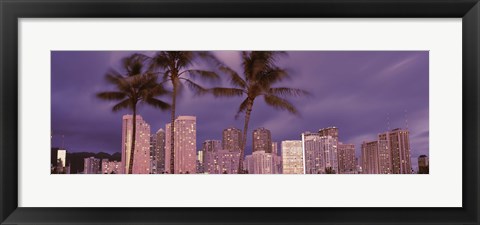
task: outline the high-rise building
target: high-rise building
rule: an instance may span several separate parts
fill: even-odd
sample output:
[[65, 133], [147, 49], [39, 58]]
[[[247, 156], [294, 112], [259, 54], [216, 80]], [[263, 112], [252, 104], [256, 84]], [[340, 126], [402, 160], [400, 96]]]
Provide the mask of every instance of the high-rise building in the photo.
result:
[[392, 172], [392, 166], [391, 151], [390, 146], [391, 148], [389, 134], [387, 131], [386, 133], [380, 134], [378, 136], [378, 173], [383, 174], [391, 174]]
[[334, 138], [331, 136], [321, 136], [320, 139], [320, 144], [323, 149], [324, 153], [325, 163], [325, 173], [338, 173], [338, 167], [337, 148], [338, 144], [337, 146], [338, 141]]
[[361, 159], [357, 158], [355, 158], [356, 169], [356, 173], [359, 174], [361, 174], [363, 169], [362, 170], [361, 163]]
[[170, 152], [171, 146], [171, 123], [167, 123], [169, 124], [166, 124], [165, 135], [165, 173], [171, 173], [171, 168], [170, 170], [171, 164], [171, 150]]
[[263, 151], [266, 153], [272, 153], [272, 144], [271, 133], [268, 129], [262, 128], [258, 128], [253, 131], [253, 152], [258, 151]]
[[363, 142], [361, 147], [362, 161], [362, 170], [364, 174], [378, 174], [379, 172], [378, 159], [378, 145], [379, 147], [378, 141], [373, 141], [369, 142]]
[[320, 129], [318, 133], [322, 138], [322, 145], [324, 149], [325, 159], [325, 173], [338, 173], [338, 155], [337, 151], [338, 147], [339, 132], [338, 128], [334, 127], [327, 127], [329, 128], [324, 128]]
[[275, 166], [274, 171], [275, 174], [281, 174], [282, 172], [282, 158], [280, 154], [279, 156], [278, 146], [278, 142], [272, 142], [272, 153], [274, 157], [274, 162]]
[[153, 174], [157, 174], [157, 162], [156, 157], [157, 159], [156, 150], [156, 134], [151, 134], [150, 139], [150, 173]]
[[241, 130], [233, 127], [229, 127], [231, 128], [224, 129], [222, 135], [222, 149], [224, 150], [235, 151], [239, 151], [241, 150], [242, 140], [242, 134]]
[[283, 165], [282, 161], [283, 163], [282, 156], [280, 155], [275, 155], [275, 174], [283, 174]]
[[100, 159], [94, 158], [95, 157], [84, 158], [84, 174], [99, 174], [101, 170], [100, 169], [101, 165], [100, 163]]
[[56, 165], [56, 170], [55, 172], [60, 174], [64, 174], [70, 171], [66, 171], [70, 168], [67, 167], [67, 161], [66, 163], [67, 155], [67, 151], [63, 149], [58, 149], [57, 152], [57, 158], [56, 156], [57, 161]]
[[[174, 174], [192, 174], [196, 173], [196, 116], [178, 116], [175, 121], [174, 134], [175, 135], [174, 140]], [[167, 155], [166, 160], [166, 168], [170, 170], [170, 153], [171, 145], [169, 144], [170, 140], [171, 128], [170, 122], [166, 127], [166, 141], [165, 154]]]
[[320, 140], [325, 137], [320, 137], [320, 134], [316, 133], [304, 132], [306, 133], [302, 133], [302, 150], [305, 157], [304, 161], [305, 163], [305, 174], [316, 174], [325, 173], [325, 148], [328, 146], [324, 146], [325, 141]]
[[203, 150], [199, 150], [198, 152], [197, 150], [196, 167], [196, 173], [199, 174], [205, 173], [204, 169], [203, 158]]
[[354, 174], [356, 170], [355, 148], [354, 144], [344, 144], [340, 142], [339, 141], [338, 150], [337, 148], [338, 158], [338, 170], [340, 174]]
[[254, 167], [253, 156], [251, 155], [246, 155], [245, 158], [244, 162], [243, 160], [244, 165], [243, 166], [244, 170], [248, 170], [246, 171], [250, 174], [254, 174]]
[[428, 156], [424, 155], [420, 155], [418, 158], [418, 173], [421, 174], [429, 174], [429, 161]]
[[122, 167], [122, 163], [120, 162], [114, 161], [110, 161], [107, 159], [102, 159], [101, 162], [101, 173], [106, 174], [119, 174], [123, 171], [121, 169]]
[[[150, 172], [150, 125], [144, 121], [140, 115], [136, 115], [136, 128], [135, 143], [133, 163], [132, 172], [134, 174], [149, 174]], [[124, 173], [128, 173], [129, 169], [130, 155], [131, 151], [132, 131], [132, 123], [133, 115], [123, 115], [122, 132], [122, 169]]]
[[305, 173], [304, 168], [304, 160], [302, 146], [302, 141], [300, 140], [289, 140], [285, 141], [281, 141], [281, 147], [283, 167], [282, 169], [284, 174], [303, 174]]
[[236, 174], [238, 173], [238, 169], [240, 156], [240, 151], [220, 150], [218, 152], [217, 150], [218, 158], [219, 172], [223, 174]]
[[271, 153], [267, 153], [264, 151], [256, 151], [252, 153], [253, 165], [253, 173], [256, 174], [274, 174], [275, 172], [275, 168], [274, 155]]
[[212, 174], [217, 174], [221, 173], [221, 171], [218, 152], [221, 150], [221, 142], [218, 140], [207, 140], [203, 142], [202, 146], [204, 171], [207, 173]]
[[57, 149], [57, 160], [61, 160], [61, 167], [65, 167], [66, 165], [66, 150], [59, 149], [58, 151]]
[[163, 129], [159, 129], [156, 133], [156, 137], [155, 154], [156, 158], [157, 172], [158, 174], [165, 173], [166, 156], [165, 155], [165, 132]]
[[276, 155], [280, 155], [278, 153], [278, 142], [272, 142], [272, 153]]
[[338, 128], [334, 127], [327, 127], [329, 128], [325, 128], [319, 129], [319, 132], [318, 132], [320, 136], [330, 136], [334, 138], [337, 142], [338, 144], [338, 140], [339, 132]]
[[388, 132], [388, 138], [391, 156], [392, 168], [392, 174], [408, 174], [412, 173], [410, 153], [409, 131], [404, 129], [397, 128], [392, 130], [393, 131]]

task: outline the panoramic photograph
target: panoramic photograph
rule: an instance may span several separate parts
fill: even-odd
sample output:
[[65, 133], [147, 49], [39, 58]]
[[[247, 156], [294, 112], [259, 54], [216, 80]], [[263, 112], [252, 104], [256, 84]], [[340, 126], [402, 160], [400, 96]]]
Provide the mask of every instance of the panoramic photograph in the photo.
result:
[[183, 174], [207, 175], [216, 174], [347, 174], [351, 175], [374, 174], [429, 174], [429, 51], [165, 51], [153, 50], [149, 51], [51, 51], [51, 174], [145, 174], [154, 175]]

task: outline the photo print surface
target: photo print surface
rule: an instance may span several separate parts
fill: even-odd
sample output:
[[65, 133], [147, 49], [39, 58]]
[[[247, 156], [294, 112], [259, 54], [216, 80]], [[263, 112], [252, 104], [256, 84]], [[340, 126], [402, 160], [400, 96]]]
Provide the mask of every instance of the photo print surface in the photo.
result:
[[429, 51], [423, 51], [51, 51], [51, 174], [148, 174], [155, 175], [188, 174], [192, 175], [229, 174], [257, 175], [262, 174], [314, 174], [318, 175], [337, 174], [429, 174]]

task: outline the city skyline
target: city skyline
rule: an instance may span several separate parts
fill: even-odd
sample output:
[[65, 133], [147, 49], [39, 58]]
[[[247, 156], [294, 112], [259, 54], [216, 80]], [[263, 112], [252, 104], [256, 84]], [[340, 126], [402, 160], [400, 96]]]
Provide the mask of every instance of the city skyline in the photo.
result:
[[[336, 126], [341, 128], [339, 142], [355, 144], [357, 158], [359, 154], [362, 141], [375, 139], [378, 134], [396, 127], [408, 127], [412, 135], [411, 140], [412, 158], [428, 154], [428, 52], [323, 52], [289, 52], [288, 60], [280, 61], [281, 65], [292, 69], [295, 79], [288, 81], [312, 92], [313, 98], [294, 100], [303, 117], [296, 117], [283, 112], [267, 113], [272, 110], [263, 104], [256, 103], [247, 139], [246, 155], [251, 154], [252, 150], [251, 134], [254, 129], [264, 127], [272, 131], [272, 141], [297, 140], [301, 138], [299, 134], [306, 131], [316, 131], [322, 127]], [[52, 145], [66, 148], [73, 152], [87, 151], [96, 152], [120, 152], [121, 135], [117, 130], [119, 126], [114, 120], [120, 118], [124, 113], [111, 113], [110, 105], [97, 100], [87, 94], [74, 96], [79, 87], [97, 91], [105, 87], [104, 74], [110, 68], [116, 68], [118, 59], [133, 52], [57, 52], [52, 52]], [[241, 99], [214, 99], [210, 96], [194, 97], [187, 90], [183, 95], [179, 108], [180, 114], [198, 116], [198, 125], [196, 150], [200, 150], [203, 140], [213, 139], [221, 140], [222, 130], [228, 127], [242, 128], [242, 120], [233, 119], [236, 107], [227, 107], [238, 103]], [[152, 127], [152, 132], [161, 128], [169, 121], [169, 113], [142, 107], [140, 113]], [[83, 109], [71, 111], [69, 103], [63, 99], [67, 97], [74, 97], [74, 103], [90, 107], [82, 107], [94, 111], [98, 118], [88, 117], [75, 122]], [[238, 53], [230, 51], [213, 52], [232, 67], [238, 69]], [[78, 79], [79, 74], [99, 80], [91, 88]], [[97, 122], [97, 129], [87, 130], [92, 126], [92, 122]], [[413, 167], [416, 160], [412, 160]]]

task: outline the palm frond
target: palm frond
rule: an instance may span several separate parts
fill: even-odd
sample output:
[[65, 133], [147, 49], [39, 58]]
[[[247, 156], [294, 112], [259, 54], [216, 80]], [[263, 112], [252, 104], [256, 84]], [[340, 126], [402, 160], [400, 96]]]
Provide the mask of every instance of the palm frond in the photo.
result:
[[155, 86], [150, 89], [150, 92], [152, 96], [164, 96], [164, 95], [168, 96], [172, 94], [172, 91], [165, 89], [165, 87], [163, 85], [159, 84], [155, 84]]
[[185, 78], [180, 78], [181, 80], [185, 80], [184, 81], [189, 88], [193, 91], [195, 95], [202, 95], [208, 93], [208, 90], [196, 83], [189, 79]]
[[247, 84], [245, 80], [243, 80], [241, 76], [235, 71], [227, 66], [222, 66], [218, 68], [223, 72], [230, 76], [230, 83], [235, 86], [238, 87], [240, 87], [244, 89], [247, 87]]
[[156, 108], [158, 108], [162, 110], [166, 110], [170, 109], [171, 105], [159, 99], [151, 97], [147, 97], [149, 98], [145, 98], [144, 101], [145, 103], [152, 106]]
[[210, 81], [214, 82], [219, 80], [220, 78], [220, 76], [216, 73], [212, 71], [202, 70], [190, 69], [192, 70], [187, 70], [182, 73], [187, 73], [191, 76], [190, 77], [194, 79], [198, 77], [199, 78], [202, 80], [206, 81]]
[[237, 96], [241, 96], [245, 93], [243, 89], [234, 88], [230, 88], [216, 87], [217, 88], [212, 88], [208, 90], [216, 97], [228, 97]]
[[113, 70], [109, 70], [105, 76], [107, 82], [116, 86], [117, 90], [125, 92], [129, 90], [130, 89], [130, 85], [126, 78], [118, 73], [117, 71]]
[[121, 100], [127, 97], [127, 95], [123, 92], [117, 92], [114, 91], [110, 92], [103, 92], [97, 93], [97, 97], [104, 100]]
[[290, 76], [287, 70], [280, 68], [276, 67], [274, 68], [267, 68], [267, 70], [263, 71], [259, 74], [257, 76], [257, 82], [263, 83], [262, 84], [262, 85], [267, 86], [269, 86], [275, 83], [280, 82], [284, 80], [290, 79]]
[[176, 63], [176, 67], [179, 68], [184, 68], [188, 67], [194, 63], [195, 57], [197, 55], [190, 51], [177, 51], [179, 52], [174, 52]]
[[311, 93], [308, 92], [304, 90], [295, 88], [279, 87], [275, 88], [271, 88], [269, 89], [269, 93], [270, 93], [277, 96], [290, 97], [294, 97], [311, 96]]
[[124, 109], [133, 109], [134, 106], [135, 108], [135, 103], [130, 99], [126, 99], [122, 101], [113, 106], [112, 111], [116, 112], [117, 111]]
[[157, 52], [151, 59], [150, 57], [150, 70], [160, 69], [167, 70], [172, 63], [174, 63], [167, 52], [163, 51], [159, 51], [161, 52]]
[[275, 108], [276, 109], [285, 110], [293, 114], [297, 115], [299, 114], [296, 108], [287, 100], [273, 95], [267, 95], [264, 95], [264, 99], [267, 104]]

